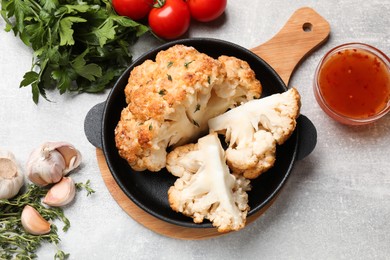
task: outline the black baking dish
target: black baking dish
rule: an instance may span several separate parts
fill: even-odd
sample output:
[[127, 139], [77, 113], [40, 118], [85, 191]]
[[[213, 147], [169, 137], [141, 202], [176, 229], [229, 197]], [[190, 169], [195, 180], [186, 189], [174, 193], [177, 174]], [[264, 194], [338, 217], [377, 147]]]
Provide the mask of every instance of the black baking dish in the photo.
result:
[[[256, 74], [257, 78], [261, 81], [263, 89], [262, 97], [286, 91], [287, 87], [273, 68], [258, 56], [247, 49], [235, 44], [225, 41], [207, 38], [193, 38], [174, 41], [164, 44], [146, 53], [140, 57], [126, 70], [113, 87], [105, 102], [98, 104], [89, 111], [85, 120], [85, 132], [88, 139], [94, 146], [102, 149], [110, 171], [118, 185], [129, 198], [138, 206], [150, 214], [169, 223], [190, 228], [212, 228], [211, 222], [206, 221], [200, 224], [193, 223], [192, 219], [174, 211], [170, 208], [167, 197], [167, 191], [177, 179], [164, 169], [157, 173], [147, 171], [135, 173], [124, 159], [119, 156], [114, 139], [114, 130], [120, 118], [121, 111], [126, 105], [124, 92], [131, 70], [148, 59], [154, 60], [157, 53], [176, 44], [182, 44], [196, 48], [197, 50], [215, 58], [221, 55], [235, 56], [240, 59], [247, 61]], [[282, 145], [277, 147], [276, 160], [275, 166], [256, 179], [251, 181], [253, 189], [248, 193], [250, 210], [247, 217], [254, 214], [266, 206], [279, 192], [288, 179], [295, 161], [305, 157], [314, 149], [316, 142], [316, 130], [312, 123], [302, 114], [298, 119], [297, 127], [291, 137]]]

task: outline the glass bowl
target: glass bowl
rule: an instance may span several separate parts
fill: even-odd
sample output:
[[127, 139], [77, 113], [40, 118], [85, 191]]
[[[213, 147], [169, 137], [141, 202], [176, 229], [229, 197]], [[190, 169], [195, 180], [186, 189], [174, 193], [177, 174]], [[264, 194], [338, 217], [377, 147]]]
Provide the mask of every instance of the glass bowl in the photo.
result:
[[388, 56], [381, 51], [374, 47], [363, 43], [346, 43], [333, 48], [324, 55], [316, 69], [314, 77], [314, 94], [317, 101], [324, 112], [329, 116], [339, 122], [348, 125], [361, 125], [370, 123], [376, 121], [390, 111], [390, 60]]

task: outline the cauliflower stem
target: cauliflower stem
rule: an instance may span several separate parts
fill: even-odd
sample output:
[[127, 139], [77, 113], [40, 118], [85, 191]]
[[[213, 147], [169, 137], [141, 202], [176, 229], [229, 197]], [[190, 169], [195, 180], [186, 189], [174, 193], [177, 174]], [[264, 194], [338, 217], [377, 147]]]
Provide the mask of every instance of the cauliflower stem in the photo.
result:
[[167, 160], [167, 167], [174, 175], [179, 177], [173, 186], [168, 190], [168, 196], [171, 208], [174, 210], [192, 218], [195, 223], [201, 223], [205, 219], [209, 219], [219, 232], [225, 232], [242, 229], [245, 226], [246, 218], [249, 208], [248, 203], [248, 196], [246, 191], [250, 190], [249, 181], [241, 176], [236, 176], [230, 173], [224, 158], [224, 152], [217, 134], [213, 133], [199, 139], [197, 144], [191, 144], [178, 147], [169, 154]]
[[270, 96], [248, 102], [232, 109], [227, 112], [209, 120], [208, 123], [210, 132], [217, 132], [225, 135], [225, 139], [229, 146], [226, 151], [226, 155], [227, 163], [233, 172], [237, 174], [241, 174], [245, 177], [251, 179], [257, 178], [260, 174], [266, 171], [274, 165], [276, 153], [276, 144], [281, 145], [288, 139], [293, 132], [295, 128], [300, 109], [300, 96], [298, 92], [295, 88], [291, 89], [283, 93], [274, 94]]

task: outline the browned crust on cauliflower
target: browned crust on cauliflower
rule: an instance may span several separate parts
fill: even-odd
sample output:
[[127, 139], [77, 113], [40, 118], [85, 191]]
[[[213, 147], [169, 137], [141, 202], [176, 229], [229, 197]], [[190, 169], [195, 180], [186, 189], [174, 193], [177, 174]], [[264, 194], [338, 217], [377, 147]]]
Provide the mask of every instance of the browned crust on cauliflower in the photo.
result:
[[[135, 170], [142, 170], [145, 166], [144, 167], [143, 155], [142, 151], [151, 149], [152, 146], [150, 141], [153, 137], [152, 124], [147, 125], [147, 124], [138, 125], [138, 122], [133, 118], [133, 114], [126, 108], [121, 111], [121, 119], [118, 124], [115, 130], [115, 140], [118, 151], [120, 156], [126, 159]], [[135, 128], [138, 131], [134, 131]]]
[[[244, 72], [247, 70], [251, 71], [250, 66], [234, 58], [221, 58], [221, 61], [199, 52], [195, 48], [182, 45], [177, 45], [158, 53], [155, 61], [148, 60], [132, 70], [125, 91], [127, 107], [123, 109], [120, 120], [115, 130], [115, 140], [120, 156], [129, 162], [132, 168], [139, 171], [143, 170], [158, 171], [166, 165], [166, 147], [174, 145], [180, 145], [192, 141], [208, 131], [207, 122], [209, 118], [216, 116], [237, 105], [252, 99], [261, 95], [261, 83], [255, 79], [253, 72]], [[236, 73], [232, 72], [236, 68], [240, 70]], [[238, 75], [242, 75], [243, 79]]]
[[[255, 134], [252, 149], [247, 149], [247, 151], [231, 149], [227, 149], [226, 153], [228, 158], [227, 163], [232, 172], [236, 174], [242, 175], [246, 178], [251, 179], [255, 179], [261, 174], [273, 167], [276, 160], [276, 142], [270, 133], [265, 131], [260, 131]], [[231, 160], [232, 156], [232, 153], [239, 153], [241, 157], [246, 157], [241, 160]]]
[[215, 89], [224, 93], [230, 88], [232, 88], [236, 91], [240, 91], [241, 93], [235, 95], [242, 95], [244, 102], [248, 100], [247, 96], [248, 97], [253, 97], [250, 99], [255, 99], [260, 98], [261, 90], [259, 93], [259, 87], [262, 91], [262, 87], [260, 81], [256, 77], [255, 72], [252, 70], [247, 62], [232, 56], [228, 56], [222, 55], [218, 59], [221, 63], [227, 74], [227, 78], [224, 84], [219, 87]]
[[177, 177], [182, 177], [184, 172], [187, 171], [193, 173], [195, 173], [197, 169], [195, 159], [193, 160], [190, 159], [189, 164], [188, 163], [186, 168], [182, 164], [178, 164], [177, 162], [182, 159], [184, 155], [188, 154], [189, 152], [198, 150], [198, 144], [196, 143], [192, 143], [188, 144], [177, 147], [173, 150], [167, 155], [167, 162], [166, 167], [169, 172], [173, 175]]
[[163, 120], [166, 115], [174, 112], [170, 109], [180, 104], [186, 102], [188, 96], [192, 95], [196, 98], [198, 93], [208, 94], [212, 86], [222, 81], [226, 73], [222, 68], [221, 63], [205, 54], [199, 52], [194, 48], [181, 45], [175, 45], [167, 50], [161, 51], [157, 54], [155, 62], [149, 60], [133, 69], [129, 78], [125, 91], [126, 100], [129, 105], [129, 110], [140, 120], [147, 120], [151, 118], [158, 120]]

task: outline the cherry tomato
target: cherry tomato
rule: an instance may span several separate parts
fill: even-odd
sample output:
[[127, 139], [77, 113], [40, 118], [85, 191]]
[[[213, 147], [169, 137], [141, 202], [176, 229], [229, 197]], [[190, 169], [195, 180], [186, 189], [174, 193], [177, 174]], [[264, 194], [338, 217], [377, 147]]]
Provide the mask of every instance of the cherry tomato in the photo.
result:
[[115, 10], [118, 14], [122, 16], [126, 16], [134, 20], [139, 20], [146, 17], [149, 13], [152, 8], [153, 4], [153, 0], [112, 0], [112, 4]]
[[227, 4], [227, 0], [187, 0], [191, 15], [194, 19], [203, 22], [208, 22], [213, 20], [219, 17], [223, 13], [225, 9]]
[[177, 38], [184, 34], [188, 30], [190, 23], [191, 17], [188, 5], [184, 0], [161, 0], [161, 7], [156, 7], [151, 10], [148, 17], [149, 25], [153, 32], [158, 36], [165, 39], [172, 39]]

